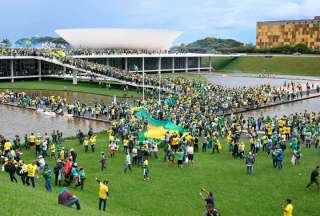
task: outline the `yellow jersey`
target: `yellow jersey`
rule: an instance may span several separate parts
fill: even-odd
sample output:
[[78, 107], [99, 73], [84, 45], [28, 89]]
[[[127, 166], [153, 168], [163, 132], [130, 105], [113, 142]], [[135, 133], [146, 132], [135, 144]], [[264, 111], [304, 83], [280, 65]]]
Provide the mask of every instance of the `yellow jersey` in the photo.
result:
[[27, 169], [29, 178], [30, 177], [34, 177], [37, 169], [37, 165], [29, 164], [28, 163]]
[[103, 199], [107, 199], [108, 187], [108, 186], [104, 184], [101, 182], [100, 181], [99, 187], [100, 185], [99, 190], [99, 198]]
[[29, 140], [31, 143], [35, 143], [35, 141], [36, 137], [34, 135], [30, 135], [32, 136], [29, 136]]
[[9, 142], [5, 142], [4, 147], [5, 152], [6, 151], [11, 150], [12, 144]]
[[284, 214], [282, 215], [287, 216], [292, 216], [293, 209], [293, 205], [292, 204], [288, 204], [285, 208], [284, 210]]

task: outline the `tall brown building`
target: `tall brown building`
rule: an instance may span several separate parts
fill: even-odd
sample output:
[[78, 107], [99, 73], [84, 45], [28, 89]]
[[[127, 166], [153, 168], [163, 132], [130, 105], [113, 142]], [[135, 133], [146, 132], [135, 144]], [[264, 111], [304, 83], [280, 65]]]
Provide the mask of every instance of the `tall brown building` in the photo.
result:
[[293, 46], [299, 44], [304, 44], [313, 49], [320, 49], [320, 16], [318, 16], [313, 19], [307, 20], [295, 20], [275, 21], [259, 22], [257, 23], [256, 38], [256, 48], [271, 48], [289, 45]]

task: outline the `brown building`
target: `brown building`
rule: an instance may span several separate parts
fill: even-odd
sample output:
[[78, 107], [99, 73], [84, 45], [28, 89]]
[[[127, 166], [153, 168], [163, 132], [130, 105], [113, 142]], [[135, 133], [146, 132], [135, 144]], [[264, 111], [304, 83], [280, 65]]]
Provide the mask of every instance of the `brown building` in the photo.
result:
[[293, 46], [299, 44], [306, 44], [309, 48], [316, 49], [320, 49], [320, 16], [318, 16], [313, 19], [307, 20], [294, 20], [276, 21], [258, 22], [256, 32], [256, 48], [271, 48], [289, 45]]

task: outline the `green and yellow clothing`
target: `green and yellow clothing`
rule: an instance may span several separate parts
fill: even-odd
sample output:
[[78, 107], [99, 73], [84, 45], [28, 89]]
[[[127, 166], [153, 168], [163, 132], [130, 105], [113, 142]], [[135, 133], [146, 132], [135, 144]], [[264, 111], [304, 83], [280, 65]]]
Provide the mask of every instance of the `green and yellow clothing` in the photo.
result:
[[37, 165], [35, 164], [28, 164], [27, 169], [28, 173], [28, 177], [34, 177], [36, 173], [37, 167]]
[[99, 198], [102, 199], [107, 199], [108, 188], [109, 187], [101, 182], [99, 184]]
[[5, 141], [4, 147], [4, 151], [8, 151], [11, 150], [12, 146], [12, 145], [8, 140], [6, 143]]
[[293, 209], [293, 205], [292, 204], [288, 204], [284, 209], [284, 214], [282, 215], [287, 216], [292, 216], [293, 214], [292, 215]]

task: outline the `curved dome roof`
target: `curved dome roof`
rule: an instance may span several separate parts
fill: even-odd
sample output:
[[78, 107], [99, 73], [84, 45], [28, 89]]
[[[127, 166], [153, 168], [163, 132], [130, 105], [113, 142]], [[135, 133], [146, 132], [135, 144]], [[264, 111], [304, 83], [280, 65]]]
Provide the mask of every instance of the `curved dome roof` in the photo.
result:
[[136, 49], [161, 50], [168, 49], [176, 39], [182, 32], [172, 30], [150, 29], [135, 29], [101, 28], [89, 28], [87, 29], [59, 29], [55, 31], [58, 35], [65, 39], [68, 43], [77, 48], [113, 48]]

